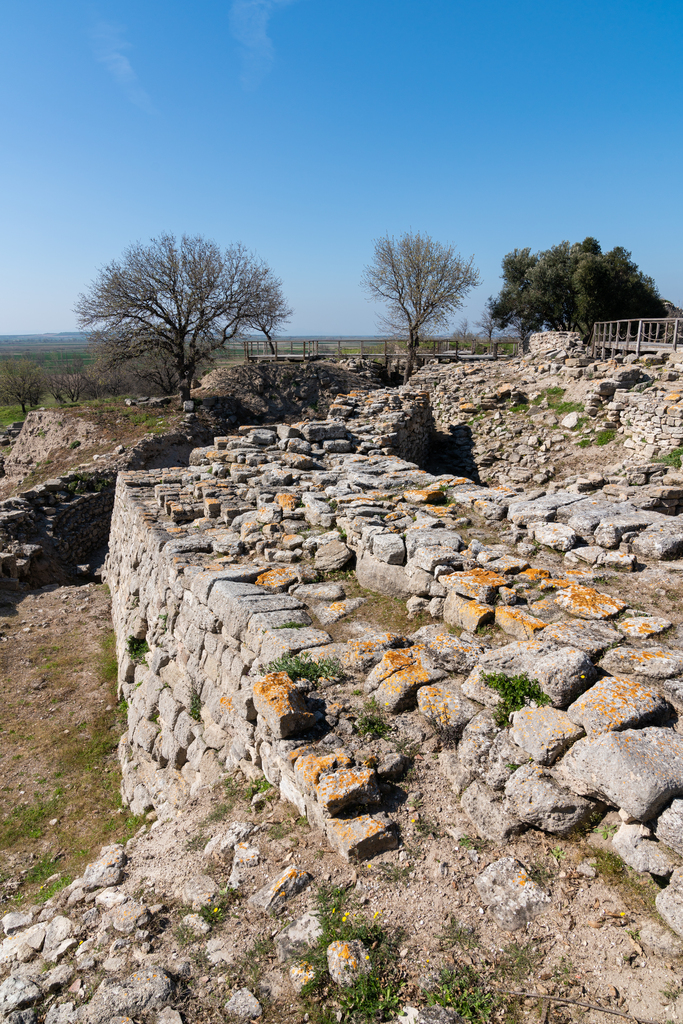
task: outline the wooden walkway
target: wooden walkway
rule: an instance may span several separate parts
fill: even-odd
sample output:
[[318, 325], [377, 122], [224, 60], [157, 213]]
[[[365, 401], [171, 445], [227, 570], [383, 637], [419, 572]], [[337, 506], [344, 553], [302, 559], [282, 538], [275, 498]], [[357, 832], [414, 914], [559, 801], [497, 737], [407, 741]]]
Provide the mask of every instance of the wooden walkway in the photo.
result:
[[594, 324], [590, 343], [592, 357], [604, 359], [609, 356], [633, 354], [637, 356], [648, 352], [675, 351], [679, 348], [683, 348], [683, 318], [659, 318], [644, 320], [619, 320], [607, 322], [598, 322]]
[[[302, 362], [313, 359], [335, 361], [357, 357], [381, 362], [386, 365], [405, 356], [406, 348], [405, 343], [394, 339], [340, 339], [336, 340], [280, 339], [267, 340], [250, 338], [244, 340], [244, 357], [246, 362]], [[461, 359], [497, 359], [501, 355], [516, 355], [518, 344], [514, 339], [492, 340], [478, 338], [464, 346], [451, 339], [434, 339], [421, 343], [416, 355], [416, 363], [421, 366], [428, 358], [446, 362]]]

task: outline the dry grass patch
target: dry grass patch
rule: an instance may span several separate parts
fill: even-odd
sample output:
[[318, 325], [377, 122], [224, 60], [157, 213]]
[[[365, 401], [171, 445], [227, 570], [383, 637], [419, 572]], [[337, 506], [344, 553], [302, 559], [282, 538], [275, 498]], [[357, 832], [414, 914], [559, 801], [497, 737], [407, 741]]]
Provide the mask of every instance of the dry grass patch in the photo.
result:
[[119, 795], [120, 773], [115, 749], [126, 722], [116, 703], [116, 667], [107, 593], [103, 587], [88, 586], [28, 594], [17, 606], [15, 615], [4, 623], [5, 642], [0, 645], [0, 694], [2, 698], [0, 757], [2, 784], [0, 791], [0, 876], [10, 880], [3, 891], [10, 896], [33, 894], [44, 880], [59, 870], [63, 878], [76, 874], [104, 843], [126, 839], [140, 823], [123, 809]]

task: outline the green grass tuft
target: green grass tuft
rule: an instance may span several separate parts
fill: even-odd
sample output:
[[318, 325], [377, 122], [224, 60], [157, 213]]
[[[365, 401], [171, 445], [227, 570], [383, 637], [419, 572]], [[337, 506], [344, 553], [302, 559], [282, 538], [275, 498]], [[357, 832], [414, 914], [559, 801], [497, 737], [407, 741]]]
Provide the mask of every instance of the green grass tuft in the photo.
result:
[[484, 683], [499, 693], [502, 699], [498, 705], [493, 709], [494, 720], [499, 727], [503, 728], [507, 725], [510, 714], [533, 702], [538, 706], [544, 706], [550, 703], [550, 699], [541, 689], [536, 680], [530, 680], [525, 673], [509, 676], [504, 673], [486, 673], [481, 675]]

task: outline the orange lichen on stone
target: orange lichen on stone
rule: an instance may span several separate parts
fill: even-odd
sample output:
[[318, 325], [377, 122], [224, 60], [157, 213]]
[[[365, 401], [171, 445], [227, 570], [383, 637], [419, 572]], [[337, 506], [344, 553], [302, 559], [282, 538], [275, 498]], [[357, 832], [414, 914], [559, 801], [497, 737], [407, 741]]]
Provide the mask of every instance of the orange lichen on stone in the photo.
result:
[[338, 769], [351, 767], [353, 763], [351, 758], [347, 754], [335, 752], [331, 754], [323, 755], [316, 753], [311, 753], [298, 759], [295, 765], [295, 778], [300, 786], [306, 791], [312, 793], [323, 774]]
[[495, 622], [504, 632], [519, 639], [531, 639], [547, 625], [544, 621], [518, 608], [506, 606], [498, 606], [495, 610]]
[[277, 566], [263, 573], [255, 579], [255, 584], [262, 587], [270, 589], [287, 587], [293, 583], [298, 579], [297, 573], [285, 566]]
[[325, 774], [321, 776], [315, 788], [317, 799], [323, 810], [329, 815], [333, 815], [354, 803], [377, 803], [380, 799], [380, 793], [375, 772], [368, 768], [344, 768], [337, 771]]
[[567, 713], [571, 720], [581, 725], [589, 736], [644, 725], [655, 716], [665, 711], [667, 704], [656, 692], [626, 678], [616, 676], [602, 678], [572, 704]]
[[444, 504], [446, 500], [446, 496], [444, 492], [437, 488], [425, 488], [423, 489], [413, 489], [405, 491], [403, 495], [405, 501], [414, 504]]
[[253, 700], [257, 713], [264, 718], [268, 726], [275, 735], [283, 738], [312, 727], [316, 717], [308, 711], [304, 695], [294, 684], [286, 672], [268, 674], [254, 683], [253, 692]]
[[396, 834], [386, 822], [369, 815], [361, 815], [351, 819], [330, 818], [326, 824], [327, 836], [331, 846], [347, 860], [369, 857], [388, 849], [395, 849], [398, 844]]
[[296, 508], [297, 502], [297, 498], [291, 494], [280, 493], [275, 495], [275, 503], [279, 505], [283, 510], [292, 511]]
[[597, 591], [593, 588], [569, 582], [561, 591], [555, 599], [556, 604], [572, 614], [582, 618], [601, 620], [611, 618], [620, 613], [627, 605], [619, 599]]
[[519, 578], [525, 578], [531, 583], [536, 583], [540, 580], [544, 580], [550, 578], [551, 574], [548, 570], [540, 568], [531, 567], [519, 573]]

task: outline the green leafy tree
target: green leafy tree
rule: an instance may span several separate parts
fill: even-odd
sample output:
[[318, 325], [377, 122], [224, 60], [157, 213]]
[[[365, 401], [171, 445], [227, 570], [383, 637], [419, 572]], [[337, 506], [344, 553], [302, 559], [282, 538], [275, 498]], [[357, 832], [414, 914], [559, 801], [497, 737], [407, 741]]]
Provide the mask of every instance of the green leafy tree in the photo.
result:
[[545, 251], [532, 253], [530, 248], [516, 249], [504, 257], [502, 264], [503, 289], [490, 305], [492, 315], [501, 329], [512, 327], [520, 336], [540, 329], [578, 331], [588, 338], [595, 320], [658, 317], [667, 315], [653, 279], [642, 273], [631, 258], [631, 254], [620, 246], [604, 254], [596, 238], [588, 237], [582, 242], [571, 244], [566, 240]]
[[407, 339], [407, 355], [404, 382], [411, 376], [417, 350], [421, 342], [429, 333], [447, 329], [455, 312], [462, 306], [466, 293], [479, 283], [479, 273], [473, 262], [474, 257], [466, 259], [459, 255], [452, 245], [444, 245], [426, 235], [408, 232], [396, 239], [387, 235], [374, 241], [374, 260], [365, 268], [361, 284], [373, 299], [385, 303], [385, 312], [377, 319], [381, 330]]
[[33, 360], [29, 358], [4, 359], [0, 364], [0, 402], [6, 405], [20, 404], [24, 416], [26, 413], [26, 406], [37, 406], [46, 390], [46, 382], [42, 368]]

